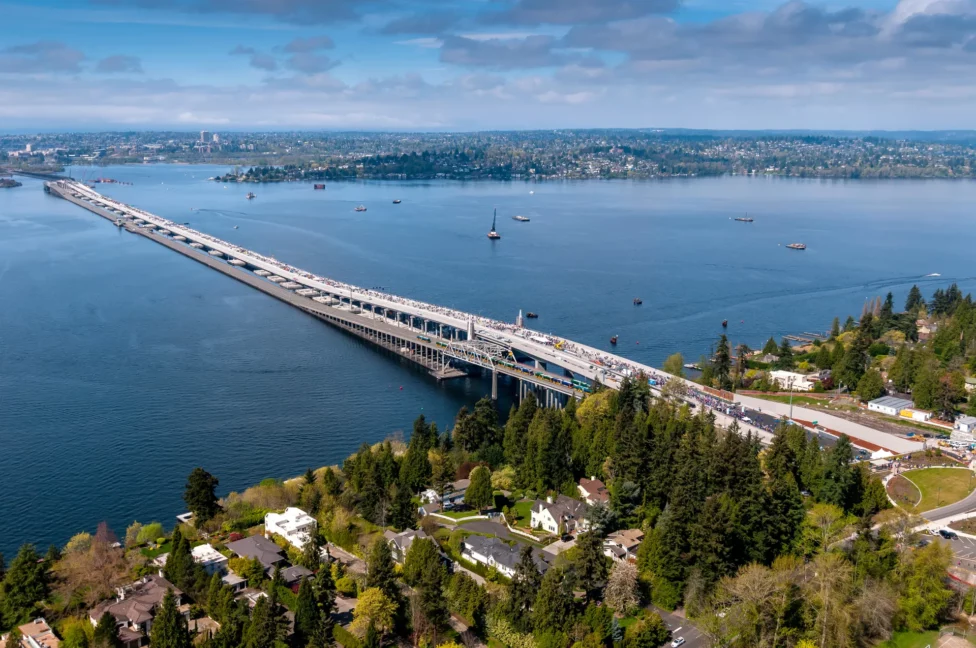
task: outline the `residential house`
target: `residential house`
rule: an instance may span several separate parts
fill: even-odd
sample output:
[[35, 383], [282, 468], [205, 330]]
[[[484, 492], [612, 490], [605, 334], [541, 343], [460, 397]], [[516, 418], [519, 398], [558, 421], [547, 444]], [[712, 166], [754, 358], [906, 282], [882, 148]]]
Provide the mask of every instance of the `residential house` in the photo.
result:
[[[505, 543], [496, 537], [489, 537], [472, 535], [465, 538], [462, 544], [462, 557], [472, 562], [478, 563], [497, 570], [501, 574], [509, 578], [513, 576], [521, 555], [522, 545], [517, 544], [513, 546]], [[542, 552], [533, 548], [532, 552], [533, 560], [540, 573], [544, 573], [549, 567]]]
[[247, 579], [244, 578], [230, 571], [221, 578], [223, 584], [231, 589], [235, 594], [240, 592], [247, 587]]
[[317, 530], [317, 523], [315, 519], [302, 510], [295, 507], [287, 507], [283, 513], [269, 512], [265, 517], [265, 535], [276, 534], [287, 540], [291, 545], [300, 550]]
[[403, 563], [407, 553], [414, 540], [419, 539], [429, 539], [429, 536], [422, 530], [408, 529], [400, 533], [396, 533], [392, 531], [388, 530], [384, 532], [384, 537], [387, 541], [390, 547], [394, 560], [399, 563]]
[[581, 478], [578, 483], [578, 491], [585, 502], [590, 505], [601, 504], [607, 504], [609, 501], [609, 493], [604, 483], [593, 475], [589, 479]]
[[194, 561], [202, 566], [208, 575], [212, 575], [218, 573], [222, 575], [227, 572], [227, 566], [228, 558], [216, 550], [209, 544], [202, 544], [192, 548], [191, 553]]
[[434, 503], [441, 504], [445, 510], [454, 508], [463, 503], [464, 497], [466, 490], [470, 484], [470, 479], [462, 479], [454, 482], [446, 487], [443, 496], [433, 488], [429, 488], [421, 494], [421, 500], [425, 503]]
[[560, 494], [554, 499], [550, 496], [546, 500], [536, 499], [531, 508], [530, 524], [532, 528], [544, 530], [553, 534], [584, 532], [588, 526], [585, 518], [589, 508], [586, 503]]
[[183, 604], [183, 593], [163, 577], [155, 575], [149, 575], [128, 586], [117, 588], [117, 598], [101, 604], [90, 610], [89, 617], [92, 624], [96, 625], [105, 612], [109, 612], [115, 619], [119, 637], [124, 648], [136, 648], [147, 644], [155, 614], [168, 590], [172, 591], [184, 616], [189, 617], [189, 606]]
[[267, 571], [276, 565], [285, 561], [282, 549], [272, 541], [260, 535], [255, 535], [236, 541], [227, 543], [227, 548], [239, 557], [257, 559]]
[[782, 370], [774, 370], [769, 373], [771, 382], [783, 390], [790, 390], [802, 392], [807, 391], [811, 391], [814, 387], [816, 382], [815, 377], [800, 373]]
[[613, 532], [609, 534], [604, 541], [604, 554], [616, 561], [636, 561], [638, 549], [645, 533], [638, 529], [628, 529]]
[[976, 431], [976, 416], [964, 415], [956, 417], [954, 424], [954, 430], [957, 430], [961, 432], [972, 434]]
[[281, 569], [281, 576], [285, 585], [290, 587], [299, 583], [303, 580], [314, 576], [313, 572], [305, 567], [300, 565], [295, 565]]
[[9, 635], [0, 639], [0, 648], [59, 648], [60, 644], [60, 640], [54, 633], [44, 618], [37, 618], [32, 621], [18, 627], [21, 637], [18, 646], [8, 645], [7, 638]]
[[968, 394], [976, 390], [976, 377], [968, 376], [963, 380], [965, 380], [964, 384], [965, 390]]

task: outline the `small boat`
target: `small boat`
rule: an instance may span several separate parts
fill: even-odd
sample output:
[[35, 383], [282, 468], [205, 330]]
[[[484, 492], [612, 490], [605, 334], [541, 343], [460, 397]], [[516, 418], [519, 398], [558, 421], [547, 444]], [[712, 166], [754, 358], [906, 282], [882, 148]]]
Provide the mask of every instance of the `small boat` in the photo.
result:
[[238, 226], [236, 225], [232, 228], [236, 230], [237, 228], [238, 230]]
[[725, 328], [728, 326], [728, 320], [726, 319], [722, 321], [722, 327]]
[[618, 340], [618, 336], [616, 335], [615, 335], [610, 338], [610, 344], [615, 346], [616, 345]]
[[254, 193], [253, 192], [249, 192], [246, 194], [246, 198], [249, 200], [253, 199], [256, 197]]
[[792, 243], [785, 246], [789, 249], [798, 250], [805, 250], [807, 246], [805, 244], [801, 243]]
[[359, 212], [363, 212], [367, 211], [367, 208], [363, 205], [358, 205], [354, 210], [354, 211]]
[[496, 240], [501, 238], [500, 234], [498, 234], [496, 230], [497, 208], [494, 213], [492, 226], [491, 229], [487, 235], [488, 238], [492, 240]]
[[520, 215], [516, 215], [512, 217], [512, 219], [521, 222], [529, 222], [530, 218]]
[[115, 222], [116, 226], [120, 228], [124, 227], [123, 226], [123, 222], [121, 218], [117, 218]]
[[393, 204], [401, 204], [401, 199], [394, 199], [393, 202]]
[[325, 188], [325, 184], [314, 184], [313, 186], [314, 190], [324, 190]]
[[634, 298], [633, 300], [633, 304], [636, 305], [642, 305], [642, 303], [643, 303], [641, 298]]
[[746, 216], [747, 217], [738, 217], [734, 219], [735, 221], [742, 222], [747, 222], [749, 223], [754, 222], [754, 219]]
[[535, 319], [533, 318], [538, 318], [538, 314], [533, 312], [527, 312], [525, 316], [528, 318]]

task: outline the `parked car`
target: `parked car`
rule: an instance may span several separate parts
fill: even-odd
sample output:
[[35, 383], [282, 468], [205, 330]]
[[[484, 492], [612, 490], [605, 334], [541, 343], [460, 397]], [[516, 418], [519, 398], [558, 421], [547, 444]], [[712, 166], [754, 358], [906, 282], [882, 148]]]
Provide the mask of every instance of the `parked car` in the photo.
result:
[[955, 539], [959, 536], [954, 532], [947, 529], [942, 529], [938, 531], [938, 532], [941, 537], [947, 540]]
[[677, 648], [685, 643], [685, 639], [683, 637], [679, 637], [677, 638], [671, 642], [671, 647], [673, 648]]

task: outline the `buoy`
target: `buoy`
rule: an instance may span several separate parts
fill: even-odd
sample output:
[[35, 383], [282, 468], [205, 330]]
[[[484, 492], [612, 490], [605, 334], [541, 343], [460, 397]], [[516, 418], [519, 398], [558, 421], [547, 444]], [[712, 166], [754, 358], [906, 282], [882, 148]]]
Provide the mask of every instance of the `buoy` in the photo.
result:
[[403, 391], [401, 390], [403, 390], [403, 386], [401, 385], [399, 388], [399, 390]]

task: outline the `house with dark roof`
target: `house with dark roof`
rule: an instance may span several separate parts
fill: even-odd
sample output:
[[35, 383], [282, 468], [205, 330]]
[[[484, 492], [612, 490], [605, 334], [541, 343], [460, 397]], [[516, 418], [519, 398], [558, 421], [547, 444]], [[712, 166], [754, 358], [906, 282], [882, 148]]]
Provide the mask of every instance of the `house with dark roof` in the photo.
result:
[[148, 575], [131, 585], [117, 588], [117, 598], [101, 604], [92, 609], [89, 614], [91, 623], [97, 626], [99, 620], [107, 611], [115, 618], [118, 634], [124, 648], [137, 648], [147, 643], [154, 617], [167, 591], [172, 590], [181, 611], [189, 619], [189, 606], [183, 604], [183, 592], [161, 576]]
[[259, 535], [252, 535], [237, 541], [227, 543], [226, 547], [238, 557], [257, 559], [266, 570], [271, 569], [276, 565], [285, 561], [285, 557], [281, 548], [270, 540]]
[[544, 500], [538, 499], [532, 504], [530, 522], [532, 528], [546, 531], [553, 534], [585, 532], [588, 526], [586, 518], [589, 508], [587, 503], [559, 494], [555, 499], [550, 496]]
[[[516, 566], [519, 562], [522, 546], [518, 544], [510, 545], [495, 537], [489, 537], [472, 535], [465, 538], [462, 544], [462, 557], [472, 562], [479, 563], [496, 570], [503, 575], [509, 578], [513, 577]], [[539, 572], [544, 574], [548, 570], [549, 565], [544, 558], [544, 553], [533, 547], [532, 552], [533, 559]]]
[[609, 501], [609, 493], [604, 483], [594, 476], [587, 479], [582, 477], [578, 483], [578, 490], [581, 496], [586, 503], [591, 505], [600, 504], [607, 504]]
[[388, 530], [384, 532], [384, 537], [389, 545], [394, 559], [397, 563], [402, 563], [405, 559], [407, 553], [414, 540], [419, 539], [429, 539], [429, 536], [422, 530], [407, 529], [402, 532], [398, 533]]

